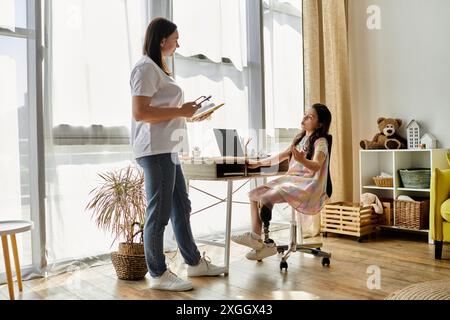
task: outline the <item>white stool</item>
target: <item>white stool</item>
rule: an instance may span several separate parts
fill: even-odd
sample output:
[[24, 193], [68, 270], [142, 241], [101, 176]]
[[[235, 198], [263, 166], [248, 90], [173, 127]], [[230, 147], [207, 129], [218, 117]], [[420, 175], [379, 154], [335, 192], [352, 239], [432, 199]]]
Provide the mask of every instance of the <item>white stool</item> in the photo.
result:
[[18, 285], [19, 291], [22, 292], [23, 290], [21, 272], [18, 252], [16, 238], [16, 234], [28, 231], [33, 228], [33, 223], [31, 222], [20, 220], [22, 221], [0, 221], [0, 234], [2, 242], [3, 251], [5, 266], [7, 281], [9, 292], [10, 299], [13, 300], [15, 299], [14, 294], [13, 282], [10, 261], [10, 257], [8, 244], [7, 237], [9, 235], [11, 239], [12, 248]]

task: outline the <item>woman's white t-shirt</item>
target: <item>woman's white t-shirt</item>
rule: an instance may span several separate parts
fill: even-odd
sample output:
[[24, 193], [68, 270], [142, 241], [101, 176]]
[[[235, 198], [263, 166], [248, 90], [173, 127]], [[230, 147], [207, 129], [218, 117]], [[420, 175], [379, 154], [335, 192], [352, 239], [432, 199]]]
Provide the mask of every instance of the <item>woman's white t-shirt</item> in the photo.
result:
[[[135, 159], [147, 156], [168, 153], [189, 153], [186, 122], [185, 118], [180, 117], [169, 121], [156, 124], [151, 124], [147, 122], [138, 122], [132, 119], [132, 142]], [[143, 56], [137, 63], [133, 69], [131, 74], [130, 83], [132, 96], [144, 96], [152, 98], [151, 107], [169, 107], [173, 108], [180, 107], [184, 102], [184, 95], [183, 91], [177, 84], [174, 79], [166, 74], [152, 59], [147, 56]]]

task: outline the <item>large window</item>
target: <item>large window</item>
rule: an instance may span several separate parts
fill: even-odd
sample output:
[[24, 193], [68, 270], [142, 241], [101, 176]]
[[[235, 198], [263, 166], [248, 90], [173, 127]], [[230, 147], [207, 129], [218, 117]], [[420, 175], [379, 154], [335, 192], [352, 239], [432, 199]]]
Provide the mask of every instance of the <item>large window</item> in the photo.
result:
[[[268, 134], [281, 144], [272, 144], [269, 148], [277, 150], [283, 146], [283, 139], [289, 140], [289, 135], [293, 135], [299, 129], [304, 109], [303, 60], [302, 13], [302, 0], [264, 0], [264, 53], [265, 61], [264, 65], [265, 73], [265, 111], [266, 127]], [[294, 129], [286, 131], [287, 127]]]
[[[56, 264], [99, 255], [110, 252], [111, 237], [97, 229], [85, 208], [90, 192], [99, 182], [98, 173], [124, 167], [134, 161], [129, 142], [131, 115], [129, 77], [131, 68], [140, 57], [145, 29], [152, 17], [165, 16], [173, 20], [179, 27], [181, 47], [174, 58], [173, 68], [176, 79], [185, 91], [185, 101], [193, 100], [202, 95], [213, 95], [213, 102], [225, 102], [226, 106], [215, 113], [211, 121], [188, 124], [191, 147], [201, 147], [203, 156], [218, 156], [219, 152], [212, 128], [236, 128], [242, 137], [253, 136], [252, 129], [265, 129], [276, 133], [279, 128], [297, 128], [303, 109], [303, 96], [301, 0], [157, 0], [1, 0], [0, 13], [0, 173], [2, 180], [0, 187], [0, 219], [26, 219], [35, 221], [36, 229], [19, 237], [21, 260], [24, 267], [33, 265], [36, 273], [47, 261], [50, 272]], [[196, 236], [224, 231], [225, 204], [192, 216], [192, 224]], [[250, 223], [249, 206], [242, 203], [235, 205], [233, 220], [233, 228], [247, 228]], [[194, 182], [195, 186], [225, 198], [226, 187], [223, 183]], [[192, 190], [191, 197], [194, 211], [211, 204], [215, 200]], [[236, 195], [235, 200], [246, 202], [250, 186], [246, 185]], [[258, 140], [255, 149], [267, 147]], [[4, 265], [0, 263], [0, 276]]]
[[49, 27], [49, 47], [46, 55], [47, 85], [45, 118], [46, 138], [45, 142], [46, 158], [46, 233], [47, 261], [54, 263], [111, 252], [112, 238], [98, 229], [85, 208], [88, 200], [89, 192], [99, 184], [98, 174], [111, 170], [121, 169], [132, 163], [133, 157], [129, 139], [131, 122], [131, 103], [129, 82], [130, 70], [140, 57], [144, 31], [148, 20], [147, 3], [142, 0], [67, 0], [63, 1], [48, 1], [46, 20]]
[[[266, 148], [268, 153], [276, 153], [287, 148], [295, 135], [299, 132], [300, 124], [304, 110], [303, 60], [302, 11], [302, 0], [263, 0], [263, 13], [264, 26], [263, 30], [264, 44], [264, 67]], [[278, 214], [274, 215], [283, 221], [290, 216], [290, 207], [280, 203], [273, 208]]]
[[[246, 135], [250, 124], [249, 91], [249, 75], [250, 71], [247, 52], [247, 39], [251, 31], [247, 26], [247, 3], [243, 0], [197, 0], [191, 1], [173, 0], [173, 21], [177, 24], [180, 35], [180, 47], [177, 52], [174, 69], [177, 81], [185, 91], [185, 99], [189, 102], [203, 95], [212, 95], [212, 101], [219, 103], [223, 102], [227, 104], [215, 113], [211, 120], [200, 123], [188, 123], [188, 131], [191, 148], [198, 147], [202, 150], [202, 156], [219, 156], [219, 149], [216, 143], [213, 128], [228, 128], [238, 129], [239, 134]], [[193, 232], [198, 236], [225, 231], [225, 203], [197, 214], [192, 217]], [[222, 197], [226, 194], [226, 183], [220, 182], [213, 182], [191, 181], [194, 187]], [[191, 188], [190, 196], [194, 212], [211, 204], [217, 200]], [[249, 224], [249, 214], [242, 214], [233, 218], [233, 227], [238, 228]], [[245, 194], [248, 190], [248, 185], [236, 195], [236, 199], [247, 201]], [[233, 210], [246, 212], [248, 206], [236, 203]]]
[[[30, 185], [29, 118], [30, 101], [28, 76], [31, 66], [28, 61], [33, 61], [28, 49], [32, 40], [30, 30], [27, 26], [27, 8], [26, 1], [14, 1], [6, 0], [2, 4], [0, 12], [0, 178], [0, 192], [1, 196], [0, 207], [0, 220], [31, 219], [30, 210]], [[18, 235], [18, 242], [21, 262], [25, 267], [32, 265], [31, 233]], [[0, 274], [4, 272], [4, 264], [0, 262]], [[0, 260], [3, 261], [3, 253], [0, 253]]]
[[[212, 95], [215, 102], [225, 102], [226, 106], [215, 113], [210, 121], [188, 124], [191, 147], [200, 147], [203, 156], [218, 156], [219, 152], [212, 128], [235, 128], [245, 138], [255, 135], [254, 130], [263, 131], [257, 136], [265, 136], [265, 129], [274, 136], [275, 129], [284, 128], [298, 128], [303, 109], [303, 69], [301, 25], [301, 1], [289, 1], [267, 0], [263, 2], [263, 21], [259, 19], [258, 7], [252, 1], [240, 0], [195, 0], [191, 1], [173, 0], [173, 21], [179, 26], [180, 40], [180, 47], [175, 59], [175, 77], [185, 91], [186, 100], [193, 100], [202, 95]], [[225, 205], [204, 211], [192, 218], [193, 230], [198, 234], [224, 230], [224, 224], [213, 223], [224, 219]], [[249, 225], [249, 205], [234, 204], [234, 212], [243, 212], [233, 216], [233, 228], [243, 228]], [[197, 181], [192, 183], [196, 187], [220, 196], [225, 194], [227, 184]], [[194, 210], [205, 207], [215, 201], [204, 194], [192, 190], [191, 195]], [[262, 88], [264, 82], [266, 107], [256, 100], [250, 95]], [[251, 185], [247, 185], [236, 194], [236, 199], [242, 202], [248, 201], [247, 194]], [[264, 112], [266, 123], [261, 124], [257, 119]], [[256, 76], [262, 69], [264, 63], [265, 77]], [[253, 41], [261, 37], [265, 46], [258, 46], [259, 42]], [[262, 149], [262, 142], [254, 151], [273, 151]], [[272, 146], [268, 148], [276, 149], [280, 145]]]
[[[248, 34], [246, 22], [246, 2], [242, 0], [196, 0], [187, 2], [182, 0], [173, 0], [173, 20], [178, 25], [180, 36], [180, 45], [175, 61], [175, 73], [177, 81], [185, 91], [185, 99], [189, 102], [203, 95], [212, 95], [215, 102], [226, 102], [226, 106], [215, 113], [211, 121], [189, 124], [189, 136], [192, 147], [197, 146], [202, 149], [203, 155], [210, 156], [217, 156], [219, 151], [214, 139], [212, 128], [222, 127], [226, 128], [247, 129], [249, 125], [248, 90], [247, 38]], [[199, 19], [192, 19], [193, 16], [199, 16]]]

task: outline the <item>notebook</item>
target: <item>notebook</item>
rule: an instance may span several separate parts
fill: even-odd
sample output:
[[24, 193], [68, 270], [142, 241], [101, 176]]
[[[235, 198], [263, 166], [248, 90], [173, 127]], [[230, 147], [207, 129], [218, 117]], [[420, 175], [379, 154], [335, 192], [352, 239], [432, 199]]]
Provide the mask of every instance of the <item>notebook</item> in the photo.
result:
[[225, 105], [225, 103], [220, 104], [218, 105], [214, 105], [216, 104], [210, 102], [206, 102], [202, 104], [202, 105], [190, 119], [195, 121], [195, 120], [204, 116], [211, 114], [218, 109]]

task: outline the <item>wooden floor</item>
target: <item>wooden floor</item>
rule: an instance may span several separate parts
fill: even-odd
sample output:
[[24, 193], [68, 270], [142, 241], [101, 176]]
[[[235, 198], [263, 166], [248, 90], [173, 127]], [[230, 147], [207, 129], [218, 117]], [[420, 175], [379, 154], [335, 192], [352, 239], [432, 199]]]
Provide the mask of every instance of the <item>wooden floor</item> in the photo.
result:
[[[249, 261], [245, 258], [246, 248], [233, 244], [230, 273], [228, 277], [204, 278], [193, 278], [194, 290], [182, 293], [170, 293], [148, 289], [149, 279], [137, 282], [130, 282], [117, 280], [113, 266], [109, 264], [98, 267], [71, 272], [45, 279], [37, 279], [24, 282], [24, 294], [18, 294], [16, 285], [16, 299], [55, 299], [59, 300], [78, 299], [101, 300], [120, 299], [155, 299], [164, 300], [193, 299], [232, 300], [245, 299], [254, 300], [269, 299], [298, 300], [321, 299], [332, 300], [350, 299], [355, 300], [384, 299], [388, 294], [412, 284], [431, 280], [450, 279], [450, 247], [444, 247], [444, 261], [434, 261], [434, 247], [425, 242], [397, 235], [382, 234], [373, 239], [360, 244], [352, 238], [333, 236], [324, 239], [324, 250], [332, 253], [331, 267], [322, 267], [320, 258], [299, 253], [292, 254], [289, 261], [288, 273], [279, 271], [279, 256], [273, 256], [260, 263]], [[369, 266], [378, 266], [381, 271], [381, 289], [370, 290], [367, 286]], [[168, 255], [172, 270], [182, 276], [186, 277], [186, 270], [179, 253], [175, 257]], [[223, 258], [223, 249], [217, 247], [203, 246], [199, 249], [208, 253], [213, 262], [220, 262]], [[287, 238], [287, 231], [279, 231], [272, 236], [280, 241]], [[0, 287], [0, 299], [8, 299], [7, 287], [4, 285]]]

